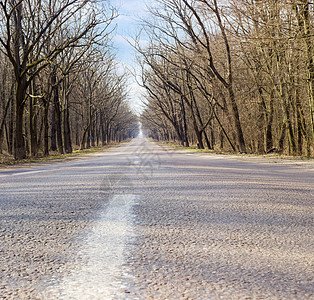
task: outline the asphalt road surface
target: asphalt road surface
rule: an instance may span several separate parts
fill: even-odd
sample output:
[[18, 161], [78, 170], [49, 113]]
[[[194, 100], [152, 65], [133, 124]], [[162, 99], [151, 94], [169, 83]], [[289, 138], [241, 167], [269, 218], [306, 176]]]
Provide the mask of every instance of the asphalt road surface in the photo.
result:
[[243, 161], [224, 156], [185, 153], [162, 148], [140, 137], [126, 145], [79, 160], [24, 168], [0, 170], [0, 299], [221, 299], [314, 299], [314, 225], [314, 169], [288, 165]]

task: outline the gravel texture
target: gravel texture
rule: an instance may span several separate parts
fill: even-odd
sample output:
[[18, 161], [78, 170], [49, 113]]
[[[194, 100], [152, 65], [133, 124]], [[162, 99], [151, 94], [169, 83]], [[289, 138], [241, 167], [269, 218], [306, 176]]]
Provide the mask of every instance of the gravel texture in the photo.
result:
[[[117, 258], [109, 256], [106, 263], [106, 251], [111, 253], [115, 249], [110, 247], [98, 254], [102, 259], [94, 263], [95, 256], [84, 255], [84, 249], [93, 252], [91, 246], [99, 248], [99, 242], [95, 243], [92, 233], [100, 234], [106, 244], [114, 226], [109, 224], [111, 208], [118, 209], [131, 228], [121, 234], [118, 259], [114, 271], [96, 275], [106, 281], [111, 281], [114, 288], [109, 296], [97, 289], [98, 280], [88, 275], [85, 280], [94, 294], [81, 294], [81, 299], [314, 299], [314, 283], [313, 279], [314, 261], [313, 209], [314, 199], [314, 169], [281, 164], [266, 164], [255, 161], [244, 161], [233, 157], [191, 154], [162, 148], [139, 137], [127, 145], [77, 161], [24, 169], [5, 170], [0, 175], [0, 269], [0, 299], [70, 299], [64, 291], [57, 292], [67, 278], [80, 277], [86, 266], [93, 263], [101, 270]], [[120, 240], [112, 240], [118, 245]]]
[[[101, 216], [107, 209], [114, 194], [126, 189], [128, 184], [122, 171], [129, 164], [125, 157], [119, 157], [119, 150], [111, 150], [107, 152], [98, 154], [80, 161], [68, 162], [24, 169], [25, 168], [4, 169], [0, 175], [0, 269], [0, 299], [23, 299], [68, 298], [61, 295], [50, 297], [46, 290], [51, 290], [60, 286], [64, 278], [70, 277], [74, 270], [80, 269], [82, 261], [86, 262], [86, 257], [80, 257], [82, 251], [90, 234], [98, 223]], [[111, 159], [118, 154], [118, 160]], [[119, 184], [122, 179], [124, 184]], [[118, 169], [122, 166], [122, 170]]]

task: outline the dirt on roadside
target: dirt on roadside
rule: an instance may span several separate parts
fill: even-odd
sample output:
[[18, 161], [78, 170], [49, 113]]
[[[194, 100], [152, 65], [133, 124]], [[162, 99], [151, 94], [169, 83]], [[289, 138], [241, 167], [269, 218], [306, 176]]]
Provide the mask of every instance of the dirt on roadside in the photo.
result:
[[118, 144], [112, 144], [102, 147], [88, 149], [82, 150], [77, 150], [70, 154], [65, 154], [61, 155], [58, 153], [53, 153], [47, 157], [36, 157], [18, 161], [14, 160], [13, 156], [5, 154], [0, 154], [0, 173], [2, 169], [3, 170], [13, 169], [20, 168], [27, 168], [35, 166], [55, 164], [56, 163], [76, 160], [98, 155], [99, 155], [103, 152], [113, 148], [117, 147], [123, 143]]
[[172, 152], [193, 154], [197, 155], [208, 156], [223, 157], [236, 160], [252, 162], [269, 164], [273, 164], [290, 165], [306, 168], [314, 169], [314, 158], [299, 157], [293, 156], [288, 156], [274, 153], [270, 154], [257, 155], [253, 154], [240, 154], [224, 152], [218, 152], [205, 150], [203, 151], [197, 149], [191, 148], [179, 147], [176, 145], [171, 145], [160, 142], [153, 141], [167, 151]]

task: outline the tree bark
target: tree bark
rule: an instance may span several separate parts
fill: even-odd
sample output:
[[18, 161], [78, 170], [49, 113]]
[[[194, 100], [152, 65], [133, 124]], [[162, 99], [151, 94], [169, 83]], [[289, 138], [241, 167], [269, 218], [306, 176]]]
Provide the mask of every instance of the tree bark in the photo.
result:
[[69, 108], [68, 89], [68, 78], [65, 78], [63, 82], [63, 128], [64, 142], [65, 152], [68, 153], [72, 153], [71, 131], [70, 127], [69, 112]]
[[48, 156], [49, 154], [49, 123], [48, 119], [49, 111], [49, 100], [47, 99], [45, 100], [44, 101], [44, 108], [43, 117], [44, 135], [44, 156]]
[[27, 155], [26, 154], [24, 135], [23, 131], [24, 125], [24, 104], [26, 88], [25, 79], [20, 79], [17, 83], [16, 97], [15, 118], [15, 128], [14, 149], [14, 158], [17, 160], [25, 159]]

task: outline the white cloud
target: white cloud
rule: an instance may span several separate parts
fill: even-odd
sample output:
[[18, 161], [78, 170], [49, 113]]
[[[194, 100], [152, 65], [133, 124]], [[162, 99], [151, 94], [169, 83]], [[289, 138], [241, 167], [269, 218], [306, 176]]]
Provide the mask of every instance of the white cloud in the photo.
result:
[[138, 16], [143, 15], [147, 13], [147, 6], [152, 3], [152, 1], [134, 0], [112, 0], [111, 3], [118, 8], [119, 11], [123, 14], [135, 16]]
[[118, 24], [121, 23], [119, 24], [124, 23], [130, 23], [134, 21], [134, 17], [129, 16], [125, 15], [119, 14], [119, 16], [115, 19]]
[[130, 46], [129, 42], [127, 41], [130, 40], [130, 37], [125, 36], [121, 35], [118, 35], [118, 34], [114, 36], [113, 39], [114, 44], [122, 46]]

